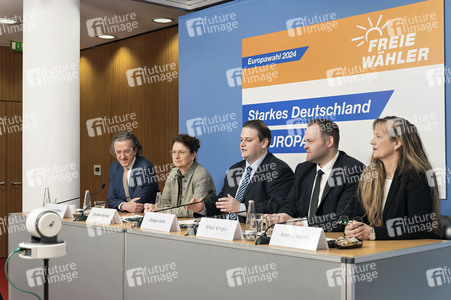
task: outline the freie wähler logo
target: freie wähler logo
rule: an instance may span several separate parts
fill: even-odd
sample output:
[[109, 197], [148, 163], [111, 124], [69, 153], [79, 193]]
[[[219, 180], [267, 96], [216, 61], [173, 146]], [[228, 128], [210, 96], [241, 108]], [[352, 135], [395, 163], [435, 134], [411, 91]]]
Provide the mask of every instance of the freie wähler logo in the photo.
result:
[[227, 282], [230, 287], [237, 287], [250, 284], [257, 283], [267, 283], [272, 281], [278, 278], [278, 273], [276, 263], [270, 263], [263, 265], [257, 265], [250, 267], [246, 266], [227, 270], [226, 273]]
[[432, 269], [427, 270], [426, 273], [427, 280], [429, 287], [436, 287], [441, 286], [445, 284], [451, 284], [451, 271], [448, 266], [443, 266], [445, 267], [440, 267]]
[[115, 15], [111, 17], [106, 16], [102, 18], [101, 17], [87, 20], [86, 23], [88, 34], [91, 37], [108, 34], [112, 35], [119, 32], [132, 32], [133, 30], [138, 28], [138, 22], [136, 17], [136, 13], [131, 13], [119, 16]]
[[106, 116], [102, 118], [95, 118], [87, 120], [86, 123], [88, 134], [91, 137], [99, 136], [103, 134], [111, 134], [123, 131], [128, 131], [130, 132], [138, 127], [138, 122], [135, 113], [131, 113], [120, 116], [115, 115], [112, 117], [108, 117]]
[[150, 68], [148, 66], [131, 69], [126, 71], [127, 82], [130, 87], [141, 86], [145, 84], [149, 84], [161, 82], [165, 82], [165, 81], [169, 83], [178, 78], [177, 66], [175, 62], [170, 64], [161, 65], [159, 66], [155, 65]]
[[75, 163], [69, 163], [64, 165], [56, 165], [52, 167], [41, 167], [27, 170], [26, 175], [29, 186], [32, 187], [42, 186], [46, 184], [62, 182], [66, 181], [70, 182], [75, 179], [77, 179], [79, 175], [77, 171], [77, 167]]
[[34, 112], [30, 114], [9, 116], [0, 117], [0, 135], [4, 134], [8, 134], [22, 132], [30, 132], [38, 127], [37, 116]]
[[205, 116], [202, 118], [195, 118], [187, 120], [186, 123], [188, 134], [192, 136], [200, 136], [204, 134], [212, 134], [222, 132], [230, 132], [238, 127], [238, 123], [236, 113], [229, 113], [222, 115], [215, 115], [211, 117]]
[[380, 67], [391, 65], [397, 65], [428, 60], [429, 48], [416, 48], [405, 51], [403, 48], [415, 46], [416, 32], [388, 37], [383, 37], [386, 27], [389, 23], [389, 21], [382, 22], [383, 15], [380, 15], [375, 26], [369, 17], [368, 19], [369, 25], [357, 25], [355, 26], [361, 30], [365, 30], [365, 34], [351, 39], [352, 42], [357, 42], [356, 47], [359, 47], [368, 42], [368, 52], [370, 55], [362, 57], [362, 65], [364, 69]]
[[151, 267], [147, 266], [130, 269], [126, 271], [126, 276], [129, 287], [137, 287], [141, 286], [145, 284], [153, 284], [158, 283], [165, 282], [169, 283], [178, 278], [178, 273], [176, 269], [176, 262], [166, 264], [162, 265], [156, 265]]
[[238, 28], [238, 23], [236, 13], [226, 13], [228, 14], [201, 17], [190, 19], [186, 21], [186, 23], [188, 34], [191, 37], [201, 36], [205, 34], [212, 34], [220, 32], [230, 32]]
[[49, 84], [53, 84], [66, 81], [70, 82], [79, 77], [79, 71], [76, 63], [70, 63], [63, 65], [57, 65], [49, 67], [41, 67], [30, 69], [26, 71], [27, 82], [30, 87], [35, 87]]
[[76, 268], [76, 263], [69, 263], [71, 264], [59, 265], [55, 265], [47, 269], [41, 268], [43, 267], [27, 270], [26, 273], [27, 281], [29, 286], [32, 287], [40, 286], [44, 284], [44, 277], [46, 273], [48, 276], [48, 280], [49, 284], [57, 283], [62, 282], [72, 282], [73, 280], [78, 278], [78, 272]]

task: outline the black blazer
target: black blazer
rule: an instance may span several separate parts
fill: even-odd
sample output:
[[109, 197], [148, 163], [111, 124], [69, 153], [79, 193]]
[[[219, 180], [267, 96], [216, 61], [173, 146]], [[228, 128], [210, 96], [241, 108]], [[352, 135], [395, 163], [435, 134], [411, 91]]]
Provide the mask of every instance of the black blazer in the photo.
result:
[[[308, 219], [309, 226], [321, 226], [326, 231], [341, 231], [344, 227], [336, 225], [339, 215], [346, 215], [352, 219], [355, 203], [355, 196], [361, 172], [365, 169], [364, 164], [354, 158], [349, 156], [344, 151], [339, 151], [339, 155], [334, 165], [323, 192], [320, 204], [316, 212], [316, 216]], [[283, 206], [278, 213], [285, 213], [295, 218], [307, 217], [314, 183], [317, 170], [317, 164], [306, 161], [300, 164], [296, 167], [294, 183], [288, 196], [285, 201]]]
[[[247, 187], [243, 196], [243, 203], [247, 206], [249, 200], [254, 200], [257, 213], [276, 213], [283, 203], [283, 199], [287, 196], [293, 182], [294, 174], [291, 168], [283, 161], [277, 158], [272, 153], [268, 152], [266, 156], [252, 178]], [[243, 172], [245, 172], [246, 162], [247, 161], [243, 160], [231, 166], [227, 172], [222, 189], [218, 196], [206, 200], [205, 204], [208, 216], [220, 214], [220, 210], [216, 208], [216, 202], [218, 198], [227, 197], [228, 194], [235, 197]], [[245, 220], [240, 217], [240, 221]]]
[[[396, 171], [391, 184], [383, 212], [383, 220], [384, 226], [375, 227], [376, 240], [400, 239], [437, 238], [441, 238], [433, 232], [433, 229], [441, 226], [439, 222], [440, 216], [434, 216], [433, 211], [433, 200], [431, 192], [431, 188], [428, 183], [425, 173], [418, 173], [414, 169], [400, 172], [398, 167]], [[356, 206], [355, 215], [365, 216], [365, 212], [359, 201]], [[367, 217], [364, 218], [365, 223], [369, 223]]]

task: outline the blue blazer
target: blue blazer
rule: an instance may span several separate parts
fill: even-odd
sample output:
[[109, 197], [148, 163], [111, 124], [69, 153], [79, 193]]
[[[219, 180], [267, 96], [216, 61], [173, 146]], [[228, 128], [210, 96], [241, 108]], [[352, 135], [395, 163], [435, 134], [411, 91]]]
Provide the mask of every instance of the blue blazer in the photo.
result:
[[[129, 182], [129, 191], [130, 199], [138, 197], [142, 198], [137, 203], [155, 203], [156, 195], [159, 190], [158, 184], [153, 165], [146, 159], [142, 157], [136, 157], [136, 158], [133, 168], [129, 171], [131, 172]], [[108, 204], [110, 208], [118, 209], [119, 204], [123, 202], [127, 202], [123, 186], [123, 174], [124, 170], [118, 161], [114, 161], [110, 166], [109, 175]]]

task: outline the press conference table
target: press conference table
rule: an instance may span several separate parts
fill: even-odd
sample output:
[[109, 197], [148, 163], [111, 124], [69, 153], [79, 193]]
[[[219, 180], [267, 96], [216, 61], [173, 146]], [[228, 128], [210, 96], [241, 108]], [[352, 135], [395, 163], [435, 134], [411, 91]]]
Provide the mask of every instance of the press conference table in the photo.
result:
[[[59, 238], [67, 243], [67, 256], [50, 260], [50, 271], [54, 272], [49, 287], [51, 299], [172, 299], [179, 297], [186, 299], [401, 299], [417, 298], [438, 299], [449, 299], [451, 292], [451, 274], [442, 277], [432, 276], [429, 270], [451, 268], [451, 241], [434, 240], [364, 241], [362, 248], [342, 250], [333, 248], [327, 250], [311, 251], [265, 245], [256, 246], [253, 242], [243, 241], [229, 242], [218, 240], [185, 236], [187, 229], [170, 233], [134, 228], [130, 224], [102, 226], [88, 224], [65, 219]], [[16, 285], [43, 295], [43, 287], [38, 278], [32, 278], [30, 270], [44, 266], [42, 260], [24, 260], [15, 255], [10, 262], [10, 277]], [[9, 251], [13, 251], [20, 242], [29, 240], [29, 234], [22, 229], [9, 234]], [[9, 299], [25, 299], [32, 298], [9, 286]], [[337, 238], [341, 233], [326, 233], [326, 237]], [[24, 214], [10, 214], [17, 217]]]

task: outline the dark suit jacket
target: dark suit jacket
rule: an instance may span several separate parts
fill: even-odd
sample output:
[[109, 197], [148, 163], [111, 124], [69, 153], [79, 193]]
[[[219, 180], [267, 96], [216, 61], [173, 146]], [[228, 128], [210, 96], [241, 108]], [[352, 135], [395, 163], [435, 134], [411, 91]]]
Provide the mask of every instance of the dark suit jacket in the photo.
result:
[[[156, 195], [159, 190], [158, 184], [153, 165], [146, 159], [142, 157], [136, 157], [133, 167], [130, 171], [131, 172], [129, 182], [129, 191], [130, 199], [138, 197], [142, 198], [137, 203], [155, 203]], [[123, 174], [124, 170], [118, 161], [115, 161], [110, 165], [109, 176], [108, 203], [109, 207], [117, 209], [120, 203], [128, 201], [125, 198], [125, 192], [123, 186]]]
[[[247, 206], [249, 200], [254, 200], [257, 213], [275, 213], [279, 209], [290, 189], [293, 181], [294, 174], [290, 167], [283, 161], [277, 158], [272, 153], [268, 152], [266, 156], [253, 176], [247, 187], [243, 196], [243, 203]], [[209, 199], [205, 201], [208, 216], [220, 214], [220, 210], [216, 208], [216, 202], [218, 198], [227, 197], [228, 194], [235, 197], [242, 175], [245, 171], [246, 161], [243, 160], [231, 166], [227, 172], [222, 189], [218, 196]], [[240, 221], [244, 221], [244, 218], [240, 217]]]
[[[339, 151], [339, 155], [334, 165], [329, 178], [322, 178], [327, 180], [320, 204], [316, 212], [316, 216], [308, 219], [309, 226], [321, 226], [326, 231], [341, 231], [343, 228], [336, 223], [340, 215], [346, 215], [351, 218], [354, 210], [355, 196], [360, 176], [365, 167], [361, 162], [349, 156], [344, 151]], [[308, 215], [312, 191], [317, 171], [317, 164], [306, 161], [300, 164], [296, 167], [294, 183], [288, 196], [285, 201], [283, 206], [278, 213], [285, 213], [295, 218], [307, 217]]]
[[[407, 170], [401, 173], [398, 168], [396, 171], [391, 184], [383, 212], [383, 220], [384, 226], [375, 227], [376, 240], [399, 239], [440, 238], [431, 230], [441, 225], [438, 223], [440, 216], [436, 216], [435, 221], [433, 218], [433, 201], [431, 192], [431, 188], [428, 184], [425, 173], [418, 173], [414, 170]], [[355, 215], [365, 216], [365, 212], [359, 201], [356, 206]], [[368, 219], [364, 217], [365, 224], [369, 224]]]

